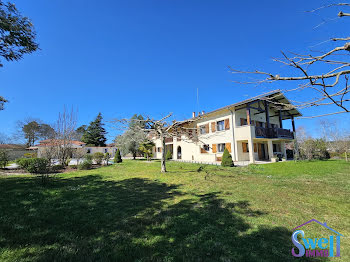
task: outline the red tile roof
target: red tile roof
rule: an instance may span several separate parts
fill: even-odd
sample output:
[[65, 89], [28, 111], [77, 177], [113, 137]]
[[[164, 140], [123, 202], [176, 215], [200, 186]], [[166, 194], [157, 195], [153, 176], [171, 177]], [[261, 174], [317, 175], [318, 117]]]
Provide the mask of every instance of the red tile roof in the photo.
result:
[[[38, 145], [36, 146], [52, 146], [60, 144], [63, 144], [64, 141], [59, 139], [48, 139], [40, 141]], [[85, 145], [85, 143], [80, 141], [73, 140], [69, 142], [71, 142], [71, 143], [79, 146], [84, 145]]]

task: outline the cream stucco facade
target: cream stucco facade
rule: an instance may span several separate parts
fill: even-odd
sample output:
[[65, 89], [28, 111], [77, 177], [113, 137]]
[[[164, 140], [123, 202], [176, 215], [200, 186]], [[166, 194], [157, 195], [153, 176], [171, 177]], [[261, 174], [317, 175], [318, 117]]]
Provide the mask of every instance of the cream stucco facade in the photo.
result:
[[[173, 160], [195, 161], [199, 162], [216, 163], [220, 162], [225, 147], [230, 152], [234, 161], [249, 161], [251, 164], [258, 160], [263, 161], [269, 161], [276, 155], [286, 157], [286, 148], [285, 144], [293, 141], [295, 129], [294, 120], [294, 116], [301, 116], [300, 112], [293, 108], [290, 103], [281, 92], [277, 91], [257, 97], [253, 98], [204, 114], [201, 114], [183, 122], [191, 125], [198, 135], [195, 139], [189, 139], [185, 133], [176, 137], [170, 137], [166, 139], [166, 146], [165, 150], [171, 150]], [[154, 157], [160, 159], [163, 150], [161, 140], [154, 138], [155, 146], [153, 152]], [[294, 131], [283, 129], [283, 121], [291, 118]]]

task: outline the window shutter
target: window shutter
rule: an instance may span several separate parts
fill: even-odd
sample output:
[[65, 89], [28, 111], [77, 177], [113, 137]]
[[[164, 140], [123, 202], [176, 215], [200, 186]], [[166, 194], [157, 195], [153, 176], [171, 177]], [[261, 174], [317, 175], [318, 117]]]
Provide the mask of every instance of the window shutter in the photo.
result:
[[205, 125], [205, 130], [208, 135], [209, 132], [209, 123]]
[[225, 130], [231, 129], [230, 128], [230, 126], [229, 119], [225, 119], [224, 124], [225, 122]]
[[229, 151], [227, 152], [231, 153], [231, 143], [225, 143], [225, 148]]
[[218, 145], [214, 144], [212, 146], [212, 152], [215, 153], [217, 152], [217, 146]]
[[211, 122], [211, 131], [214, 132], [216, 131], [216, 122]]
[[257, 152], [257, 145], [258, 144], [254, 143], [254, 152]]
[[208, 153], [205, 149], [201, 147], [200, 150], [201, 153]]
[[245, 119], [244, 118], [240, 118], [241, 127], [242, 126], [246, 125], [245, 124]]
[[247, 143], [242, 142], [244, 143], [242, 143], [243, 152], [246, 153], [248, 152], [247, 147]]

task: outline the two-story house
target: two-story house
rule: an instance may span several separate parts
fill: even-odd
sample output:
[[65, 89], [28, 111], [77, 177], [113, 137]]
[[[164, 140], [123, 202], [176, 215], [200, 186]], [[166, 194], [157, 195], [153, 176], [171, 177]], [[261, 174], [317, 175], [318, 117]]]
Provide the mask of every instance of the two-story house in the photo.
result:
[[[286, 158], [286, 148], [285, 144], [293, 141], [295, 136], [295, 127], [294, 118], [302, 115], [279, 90], [277, 90], [230, 105], [218, 109], [207, 113], [202, 112], [197, 115], [193, 113], [192, 118], [184, 121], [182, 123], [192, 127], [197, 133], [197, 139], [190, 139], [184, 134], [177, 137], [171, 137], [166, 139], [166, 149], [171, 151], [174, 160], [180, 160], [204, 162], [210, 162], [214, 163], [220, 161], [225, 148], [230, 152], [234, 161], [249, 161], [251, 164], [258, 160], [263, 161], [269, 161], [276, 154], [283, 154]], [[155, 158], [161, 158], [162, 148], [160, 139], [154, 139], [155, 145], [153, 153]], [[292, 130], [283, 128], [283, 121], [288, 119], [292, 121]]]

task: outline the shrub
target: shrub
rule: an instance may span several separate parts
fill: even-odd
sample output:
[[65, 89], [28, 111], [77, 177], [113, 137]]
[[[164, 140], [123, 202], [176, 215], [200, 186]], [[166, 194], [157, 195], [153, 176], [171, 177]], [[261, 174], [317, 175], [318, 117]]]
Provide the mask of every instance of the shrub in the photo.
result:
[[3, 150], [1, 150], [0, 153], [0, 167], [5, 168], [7, 165], [9, 161], [9, 157], [7, 151]]
[[22, 169], [25, 169], [26, 170], [29, 164], [32, 160], [32, 158], [20, 158], [16, 160], [16, 164], [20, 166], [19, 167]]
[[107, 167], [108, 166], [110, 157], [110, 155], [108, 152], [104, 154], [104, 159], [106, 163]]
[[234, 165], [231, 154], [230, 154], [226, 148], [225, 148], [222, 158], [222, 160], [221, 165], [225, 167], [233, 167]]
[[78, 165], [78, 169], [81, 170], [86, 170], [91, 169], [92, 165], [92, 161], [90, 160], [84, 160], [83, 162]]
[[321, 160], [325, 160], [330, 158], [329, 152], [327, 150], [327, 145], [325, 140], [321, 139], [310, 139], [303, 141], [300, 145], [299, 149], [300, 151], [300, 155], [302, 159], [313, 160], [311, 159]]
[[85, 156], [85, 160], [92, 161], [93, 159], [93, 155], [89, 154], [86, 154]]
[[69, 164], [71, 160], [71, 158], [68, 158], [66, 159], [64, 164], [66, 165], [64, 166], [69, 166]]
[[64, 169], [63, 165], [58, 164], [60, 165], [55, 165], [51, 166], [51, 171], [53, 172], [57, 172]]
[[33, 158], [31, 159], [30, 159], [29, 163], [26, 169], [28, 172], [36, 174], [44, 174], [48, 172], [49, 161], [47, 159], [41, 158]]
[[122, 162], [121, 153], [120, 155], [120, 151], [118, 148], [114, 158], [114, 163], [121, 163]]
[[166, 154], [166, 160], [168, 160], [172, 159], [172, 154], [170, 150], [168, 150]]
[[97, 152], [93, 154], [93, 160], [97, 163], [95, 164], [101, 165], [104, 157], [104, 154], [100, 152]]

